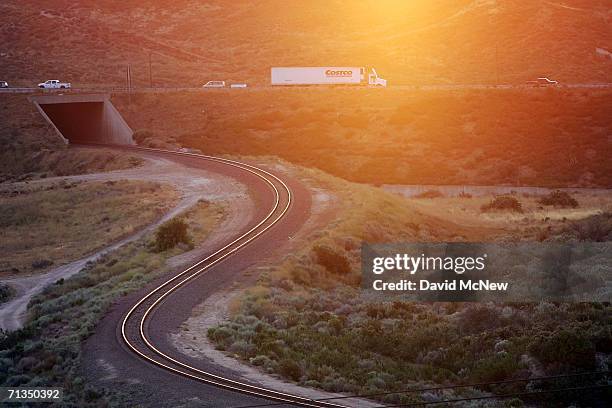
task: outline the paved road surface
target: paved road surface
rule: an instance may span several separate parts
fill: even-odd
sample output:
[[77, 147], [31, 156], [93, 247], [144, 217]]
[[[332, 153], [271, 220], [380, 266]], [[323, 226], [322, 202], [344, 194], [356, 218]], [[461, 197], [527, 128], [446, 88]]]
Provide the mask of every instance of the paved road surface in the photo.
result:
[[[612, 83], [575, 83], [573, 84], [562, 84], [558, 86], [546, 87], [538, 87], [522, 84], [502, 84], [498, 85], [488, 84], [434, 84], [412, 85], [391, 85], [386, 88], [374, 88], [366, 86], [352, 86], [354, 87], [341, 86], [335, 88], [343, 90], [350, 89], [356, 90], [371, 89], [383, 89], [412, 91], [425, 90], [452, 90], [485, 89], [489, 90], [502, 89], [508, 90], [517, 89], [607, 89], [612, 88]], [[132, 93], [191, 92], [230, 92], [261, 91], [275, 89], [293, 89], [297, 90], [304, 89], [334, 89], [335, 87], [323, 86], [282, 86], [260, 85], [252, 85], [245, 89], [241, 88], [232, 89], [228, 87], [224, 89], [207, 89], [200, 87], [172, 87], [140, 88], [132, 89]], [[108, 88], [103, 88], [89, 87], [66, 89], [41, 89], [33, 87], [16, 87], [14, 88], [4, 88], [0, 89], [0, 94], [37, 93], [49, 94], [50, 93], [102, 93], [106, 92], [113, 93], [127, 93], [126, 87]]]

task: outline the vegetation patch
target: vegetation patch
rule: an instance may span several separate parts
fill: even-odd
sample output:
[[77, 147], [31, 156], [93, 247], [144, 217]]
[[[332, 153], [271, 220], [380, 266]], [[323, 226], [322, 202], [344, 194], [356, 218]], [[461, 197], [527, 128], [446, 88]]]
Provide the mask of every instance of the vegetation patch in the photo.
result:
[[338, 253], [332, 248], [325, 246], [315, 246], [313, 250], [316, 256], [317, 263], [325, 268], [330, 273], [338, 275], [348, 275], [351, 271], [351, 266], [349, 261], [343, 253]]
[[438, 198], [445, 197], [443, 193], [437, 190], [428, 190], [414, 196], [414, 198]]
[[[553, 73], [561, 83], [605, 83], [609, 81], [609, 45], [609, 22], [606, 18], [609, 3], [605, 0], [591, 0], [586, 4], [579, 2], [511, 2], [503, 7], [494, 2], [402, 0], [385, 0], [378, 4], [380, 12], [373, 12], [372, 2], [357, 2], [347, 11], [345, 3], [322, 1], [303, 2], [291, 8], [282, 8], [280, 0], [260, 0], [255, 8], [251, 2], [212, 1], [203, 3], [185, 0], [152, 4], [144, 10], [131, 3], [103, 0], [82, 3], [78, 8], [66, 9], [63, 2], [46, 2], [42, 10], [36, 3], [19, 0], [5, 0], [4, 20], [16, 24], [15, 29], [4, 34], [6, 50], [22, 50], [25, 43], [32, 53], [49, 52], [33, 66], [28, 52], [16, 52], [3, 62], [3, 75], [14, 86], [30, 86], [41, 80], [41, 72], [66, 74], [76, 87], [91, 87], [96, 84], [108, 88], [125, 86], [125, 73], [118, 67], [121, 61], [132, 60], [134, 87], [149, 87], [151, 79], [156, 87], [201, 86], [206, 79], [219, 78], [258, 86], [269, 85], [269, 66], [309, 66], [344, 61], [372, 64], [391, 85], [454, 84], [522, 84], [545, 73]], [[149, 50], [155, 50], [158, 56], [151, 59], [153, 76], [148, 77]], [[229, 59], [226, 54], [237, 44], [247, 45]], [[237, 16], [244, 22], [238, 26], [232, 24]], [[564, 30], [549, 30], [550, 22]], [[605, 54], [597, 54], [596, 47], [601, 47]], [[495, 15], [495, 24], [490, 24], [490, 17]], [[90, 61], [96, 61], [95, 69], [91, 69]], [[496, 57], [496, 47], [503, 51]], [[99, 44], [115, 44], [112, 48]]]
[[1, 304], [9, 300], [14, 296], [15, 292], [15, 291], [12, 287], [7, 284], [3, 283], [0, 283], [0, 304]]
[[481, 206], [481, 211], [485, 212], [494, 211], [509, 211], [513, 212], [522, 213], [523, 212], [522, 205], [518, 199], [512, 196], [497, 196], [487, 204]]
[[579, 205], [577, 200], [571, 196], [568, 192], [556, 190], [541, 198], [538, 202], [543, 205], [564, 208], [577, 208]]
[[156, 232], [154, 245], [157, 252], [161, 252], [173, 248], [179, 244], [184, 244], [193, 249], [193, 243], [191, 238], [188, 233], [188, 225], [184, 220], [178, 217], [175, 217], [161, 225]]
[[557, 228], [549, 228], [542, 231], [539, 236], [540, 240], [553, 240], [568, 241], [591, 242], [607, 242], [612, 241], [612, 212], [605, 212], [603, 213], [590, 216], [579, 220], [573, 221]]
[[[63, 405], [83, 407], [124, 406], [129, 404], [121, 393], [96, 388], [88, 384], [81, 375], [82, 352], [81, 345], [94, 331], [95, 327], [113, 302], [120, 297], [139, 288], [166, 271], [165, 260], [182, 252], [180, 248], [158, 252], [154, 250], [155, 237], [150, 235], [138, 241], [128, 244], [120, 249], [102, 257], [94, 263], [90, 263], [79, 273], [68, 279], [61, 279], [45, 289], [41, 294], [33, 298], [28, 307], [29, 318], [22, 329], [11, 332], [0, 331], [0, 385], [29, 387], [38, 386], [60, 386], [64, 388], [64, 398]], [[201, 201], [197, 206], [187, 211], [183, 216], [192, 236], [197, 237], [197, 243], [207, 236], [222, 217], [223, 209], [220, 205]]]
[[[359, 288], [360, 278], [359, 250], [361, 242], [392, 242], [396, 241], [437, 242], [491, 240], [482, 231], [453, 224], [454, 213], [445, 218], [424, 215], [420, 210], [423, 200], [409, 200], [384, 194], [377, 189], [344, 182], [312, 170], [304, 170], [305, 176], [338, 193], [344, 215], [309, 238], [305, 247], [262, 275], [258, 286], [246, 291], [228, 321], [208, 330], [207, 336], [219, 348], [266, 371], [302, 385], [351, 394], [372, 394], [416, 388], [428, 388], [445, 385], [495, 382], [507, 379], [606, 370], [611, 360], [611, 310], [608, 304], [508, 304], [430, 303], [374, 301], [363, 295]], [[544, 383], [515, 383], [477, 386], [439, 392], [384, 395], [375, 398], [391, 404], [425, 403], [443, 399], [484, 395], [488, 393], [515, 393], [567, 386], [566, 380]], [[599, 398], [601, 394], [581, 395], [550, 395], [550, 403], [569, 404], [577, 399], [588, 405]], [[572, 386], [591, 384], [592, 379], [572, 379]], [[527, 397], [512, 404], [527, 404], [531, 402]], [[457, 204], [466, 201], [458, 197]]]
[[609, 108], [612, 95], [610, 90], [545, 89], [429, 90], [405, 90], [391, 87], [383, 91], [371, 89], [260, 89], [243, 93], [225, 92], [222, 98], [207, 92], [164, 93], [163, 97], [152, 93], [134, 95], [131, 100], [125, 95], [114, 95], [113, 101], [134, 129], [147, 129], [141, 140], [146, 146], [150, 141], [160, 146], [180, 144], [213, 155], [275, 155], [296, 164], [316, 168], [351, 181], [373, 184], [470, 185], [526, 185], [550, 187], [612, 187], [612, 178], [607, 163], [611, 153], [607, 137], [610, 132]]
[[[527, 362], [531, 360], [542, 366], [545, 374], [552, 375], [606, 369], [595, 358], [596, 354], [609, 357], [610, 327], [610, 306], [594, 304], [528, 304], [517, 306], [501, 305], [439, 304], [435, 305], [395, 302], [369, 303], [361, 298], [358, 289], [343, 287], [324, 291], [308, 288], [287, 291], [270, 282], [271, 291], [247, 294], [238, 313], [229, 322], [209, 330], [209, 337], [218, 347], [258, 366], [268, 373], [275, 373], [301, 384], [321, 388], [327, 391], [364, 394], [403, 390], [412, 386], [424, 388], [439, 385], [486, 382], [535, 376]], [[510, 385], [458, 390], [454, 396], [468, 396], [478, 392], [525, 392], [525, 384], [517, 383]], [[399, 394], [382, 398], [383, 402], [394, 403], [425, 402], [424, 395], [416, 394], [409, 396]], [[590, 316], [588, 321], [581, 320], [584, 315]]]
[[0, 241], [0, 274], [23, 274], [46, 270], [52, 266], [76, 259], [116, 240], [129, 235], [158, 218], [172, 206], [178, 197], [172, 188], [157, 183], [136, 181], [72, 182], [41, 183], [31, 187], [26, 185], [0, 190]]
[[81, 358], [81, 342], [92, 334], [95, 326], [114, 299], [140, 287], [163, 271], [163, 255], [150, 253], [144, 241], [130, 244], [115, 253], [103, 257], [95, 263], [90, 263], [78, 274], [68, 280], [60, 280], [48, 287], [31, 301], [28, 310], [29, 318], [24, 328], [11, 332], [0, 332], [0, 383], [4, 386], [39, 386], [52, 384], [64, 387], [66, 404], [76, 406], [91, 406], [101, 403], [105, 393], [87, 386], [78, 373]]

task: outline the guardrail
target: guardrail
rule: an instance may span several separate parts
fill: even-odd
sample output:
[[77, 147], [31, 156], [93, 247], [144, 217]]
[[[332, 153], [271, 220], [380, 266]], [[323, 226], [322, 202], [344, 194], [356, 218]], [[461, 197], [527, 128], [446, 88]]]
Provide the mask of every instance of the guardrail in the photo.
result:
[[5, 93], [26, 93], [55, 94], [60, 93], [64, 94], [77, 93], [144, 93], [179, 92], [191, 92], [208, 91], [211, 90], [200, 87], [176, 87], [142, 88], [133, 88], [130, 90], [124, 87], [106, 87], [93, 88], [87, 87], [79, 88], [57, 89], [45, 89], [32, 87], [34, 88], [0, 88], [0, 94]]

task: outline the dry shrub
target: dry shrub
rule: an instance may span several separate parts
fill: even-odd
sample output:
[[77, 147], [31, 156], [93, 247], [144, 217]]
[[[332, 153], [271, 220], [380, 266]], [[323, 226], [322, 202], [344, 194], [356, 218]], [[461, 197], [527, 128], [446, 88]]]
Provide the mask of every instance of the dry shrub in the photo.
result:
[[316, 256], [318, 263], [331, 273], [339, 275], [347, 275], [350, 273], [351, 269], [350, 263], [346, 256], [337, 252], [333, 249], [327, 246], [315, 246], [313, 250]]
[[155, 244], [155, 251], [160, 252], [173, 248], [180, 243], [183, 243], [188, 245], [192, 245], [191, 239], [188, 233], [188, 225], [182, 218], [173, 218], [160, 226], [156, 231]]
[[487, 204], [481, 206], [481, 212], [498, 211], [508, 211], [521, 213], [523, 212], [522, 205], [515, 197], [509, 196], [497, 196]]
[[578, 204], [577, 200], [573, 198], [570, 194], [564, 191], [557, 190], [552, 192], [538, 200], [538, 203], [549, 206], [553, 206], [563, 208], [577, 208], [579, 204]]
[[291, 379], [294, 381], [298, 381], [302, 374], [302, 370], [300, 366], [294, 361], [289, 359], [282, 359], [279, 364], [279, 370], [282, 375]]
[[595, 215], [579, 220], [573, 222], [563, 230], [561, 232], [574, 237], [580, 241], [593, 242], [604, 242], [612, 240], [612, 213], [607, 212], [605, 213]]
[[14, 295], [15, 291], [13, 288], [6, 284], [2, 283], [0, 283], [0, 304], [9, 300]]
[[153, 138], [155, 136], [154, 132], [148, 129], [138, 129], [133, 133], [132, 137], [134, 141], [138, 144], [142, 144], [145, 140]]

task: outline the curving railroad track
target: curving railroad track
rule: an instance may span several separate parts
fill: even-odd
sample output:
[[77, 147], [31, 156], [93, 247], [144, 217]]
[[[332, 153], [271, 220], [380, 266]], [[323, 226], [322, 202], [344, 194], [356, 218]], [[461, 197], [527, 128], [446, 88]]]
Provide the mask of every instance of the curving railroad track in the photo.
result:
[[163, 282], [140, 297], [124, 316], [120, 324], [120, 337], [128, 349], [147, 362], [175, 374], [203, 383], [283, 404], [311, 407], [342, 407], [346, 406], [324, 401], [319, 401], [266, 388], [224, 377], [196, 367], [188, 361], [182, 361], [178, 356], [172, 356], [155, 342], [148, 331], [149, 325], [155, 316], [155, 312], [161, 308], [171, 307], [173, 296], [180, 296], [179, 290], [207, 273], [209, 269], [235, 254], [250, 243], [257, 239], [265, 239], [262, 235], [280, 221], [287, 213], [292, 204], [292, 192], [288, 185], [276, 175], [255, 166], [233, 160], [191, 153], [175, 152], [157, 149], [120, 146], [125, 149], [184, 156], [200, 160], [204, 160], [232, 167], [237, 170], [249, 173], [266, 185], [274, 196], [271, 207], [266, 214], [247, 231], [236, 237], [209, 255]]

